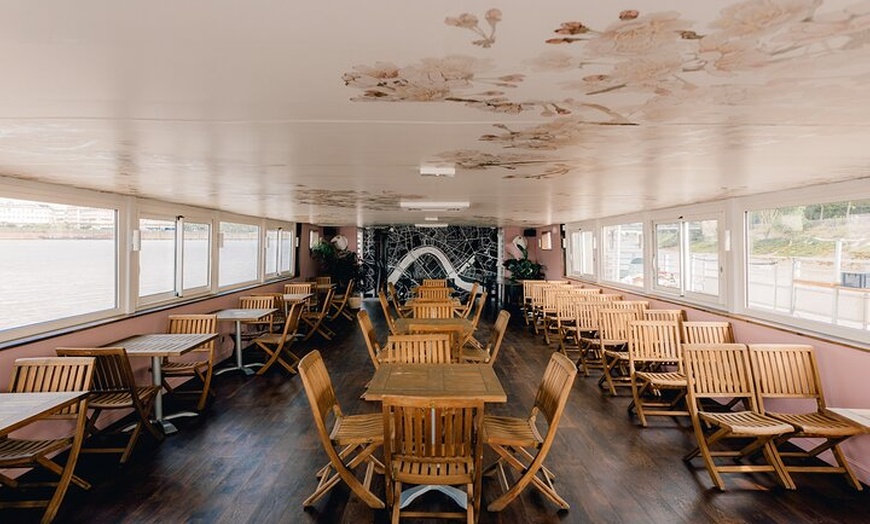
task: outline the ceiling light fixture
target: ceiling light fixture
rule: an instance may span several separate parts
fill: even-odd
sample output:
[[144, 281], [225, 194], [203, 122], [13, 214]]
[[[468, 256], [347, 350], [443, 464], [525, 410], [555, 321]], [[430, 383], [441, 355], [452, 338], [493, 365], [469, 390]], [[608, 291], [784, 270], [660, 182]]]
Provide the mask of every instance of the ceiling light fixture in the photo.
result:
[[433, 223], [429, 222], [431, 223], [421, 223], [415, 224], [415, 227], [422, 228], [444, 228], [448, 227], [449, 224], [445, 223]]
[[456, 171], [455, 167], [451, 165], [424, 165], [419, 167], [419, 172], [421, 176], [436, 177], [453, 177]]
[[437, 222], [439, 219], [439, 217], [435, 216], [428, 216], [424, 218], [425, 221], [430, 222]]
[[436, 202], [414, 201], [400, 201], [399, 206], [403, 209], [410, 211], [428, 211], [432, 212], [447, 211], [459, 211], [468, 208], [471, 204], [468, 202]]

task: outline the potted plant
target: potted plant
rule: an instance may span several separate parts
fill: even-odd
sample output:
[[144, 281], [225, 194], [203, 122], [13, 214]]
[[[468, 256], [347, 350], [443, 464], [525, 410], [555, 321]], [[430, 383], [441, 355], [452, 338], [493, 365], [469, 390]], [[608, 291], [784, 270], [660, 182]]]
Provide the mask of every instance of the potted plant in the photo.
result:
[[329, 275], [339, 288], [345, 288], [350, 280], [355, 280], [358, 282], [361, 272], [361, 264], [357, 253], [346, 249], [340, 249], [330, 242], [322, 241], [311, 248], [311, 255], [318, 262], [323, 273]]
[[516, 245], [522, 254], [522, 258], [515, 258], [507, 259], [502, 263], [506, 269], [511, 272], [510, 281], [525, 280], [539, 280], [543, 279], [543, 269], [546, 269], [542, 264], [529, 260], [528, 255], [528, 251], [523, 245]]

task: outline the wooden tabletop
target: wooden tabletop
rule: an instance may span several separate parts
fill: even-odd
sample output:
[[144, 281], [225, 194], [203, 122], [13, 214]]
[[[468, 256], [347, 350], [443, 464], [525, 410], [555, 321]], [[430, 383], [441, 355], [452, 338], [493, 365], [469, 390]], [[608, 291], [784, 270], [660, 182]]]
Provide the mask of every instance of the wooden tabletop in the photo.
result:
[[270, 314], [277, 312], [277, 308], [252, 309], [237, 308], [233, 309], [226, 309], [218, 311], [215, 314], [218, 321], [241, 321], [252, 322], [260, 320]]
[[0, 437], [29, 424], [56, 410], [72, 405], [88, 394], [87, 390], [72, 392], [24, 393], [0, 393]]
[[178, 356], [186, 353], [218, 337], [219, 333], [197, 334], [173, 334], [160, 333], [139, 335], [118, 341], [107, 346], [114, 347], [124, 347], [130, 356], [154, 357], [173, 356]]
[[305, 301], [313, 296], [313, 293], [284, 293], [283, 296], [283, 301], [292, 303]]
[[473, 328], [473, 322], [465, 318], [431, 319], [400, 318], [395, 321], [395, 326], [398, 333], [405, 334], [415, 331], [436, 332], [457, 332], [467, 334], [471, 332]]
[[485, 402], [506, 402], [507, 396], [499, 380], [491, 366], [476, 364], [381, 364], [375, 373], [363, 398], [367, 400], [379, 400], [388, 395], [397, 395], [416, 396], [437, 399], [479, 399]]

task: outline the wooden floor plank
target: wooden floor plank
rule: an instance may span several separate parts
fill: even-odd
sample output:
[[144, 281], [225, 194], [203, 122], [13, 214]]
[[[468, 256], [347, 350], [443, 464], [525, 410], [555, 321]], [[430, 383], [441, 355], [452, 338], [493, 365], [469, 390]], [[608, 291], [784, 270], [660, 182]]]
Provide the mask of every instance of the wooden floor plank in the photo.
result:
[[[287, 376], [277, 367], [262, 377], [244, 377], [239, 373], [223, 374], [214, 381], [217, 398], [204, 417], [176, 420], [179, 432], [158, 445], [145, 436], [129, 464], [120, 469], [114, 456], [84, 455], [77, 472], [95, 484], [89, 492], [71, 488], [57, 518], [60, 523], [103, 522], [349, 523], [390, 521], [387, 510], [370, 510], [341, 484], [312, 509], [302, 511], [302, 501], [315, 489], [315, 473], [325, 462], [299, 376]], [[688, 423], [655, 417], [650, 428], [642, 429], [625, 413], [629, 397], [611, 398], [601, 393], [594, 377], [577, 379], [547, 465], [557, 474], [557, 488], [573, 507], [562, 513], [531, 488], [498, 514], [481, 511], [479, 523], [558, 523], [619, 522], [644, 523], [763, 522], [804, 523], [827, 522], [866, 522], [870, 504], [870, 489], [858, 494], [840, 476], [794, 475], [799, 489], [793, 493], [779, 487], [770, 475], [726, 475], [727, 492], [716, 491], [700, 461], [687, 468], [680, 458], [695, 445]], [[517, 321], [510, 325], [495, 369], [508, 394], [508, 404], [487, 406], [491, 413], [519, 416], [527, 414], [551, 350]], [[331, 343], [315, 339], [296, 348], [300, 353], [317, 347], [323, 353], [343, 409], [349, 413], [378, 412], [380, 405], [359, 398], [373, 370], [357, 325], [346, 322], [338, 325], [339, 336]], [[38, 510], [1, 511], [0, 522], [37, 522], [42, 512]], [[496, 480], [486, 477], [483, 486], [484, 506], [500, 494]], [[383, 340], [387, 332], [376, 303], [367, 305]], [[191, 399], [167, 397], [167, 410], [190, 405]], [[423, 505], [441, 506], [438, 496], [421, 498]], [[376, 476], [372, 486], [376, 493], [383, 494], [383, 479]], [[245, 358], [252, 361], [258, 356], [252, 350]]]

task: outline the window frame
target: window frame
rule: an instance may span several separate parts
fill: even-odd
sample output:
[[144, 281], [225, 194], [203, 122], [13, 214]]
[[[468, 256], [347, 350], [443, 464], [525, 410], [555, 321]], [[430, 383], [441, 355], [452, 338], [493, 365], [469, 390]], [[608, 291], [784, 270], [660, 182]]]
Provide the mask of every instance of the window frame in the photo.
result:
[[[217, 263], [215, 268], [212, 282], [217, 292], [221, 292], [248, 287], [265, 281], [264, 276], [264, 265], [265, 221], [261, 219], [256, 219], [239, 215], [221, 213], [216, 222], [216, 232], [213, 253], [216, 253], [216, 259]], [[257, 255], [256, 266], [256, 275], [253, 280], [248, 280], [221, 285], [220, 280], [220, 266], [224, 263], [220, 255], [220, 251], [224, 243], [223, 234], [220, 227], [224, 223], [228, 223], [252, 226], [258, 228], [257, 237], [258, 244], [256, 250]]]
[[[632, 214], [599, 221], [598, 226], [598, 236], [596, 253], [598, 258], [597, 267], [598, 282], [602, 284], [629, 292], [640, 293], [648, 292], [650, 279], [649, 255], [649, 241], [650, 237], [647, 218], [642, 214]], [[607, 254], [604, 232], [605, 228], [636, 224], [641, 224], [641, 257], [643, 261], [642, 273], [643, 285], [637, 286], [618, 281], [609, 280], [605, 278], [605, 265]]]

